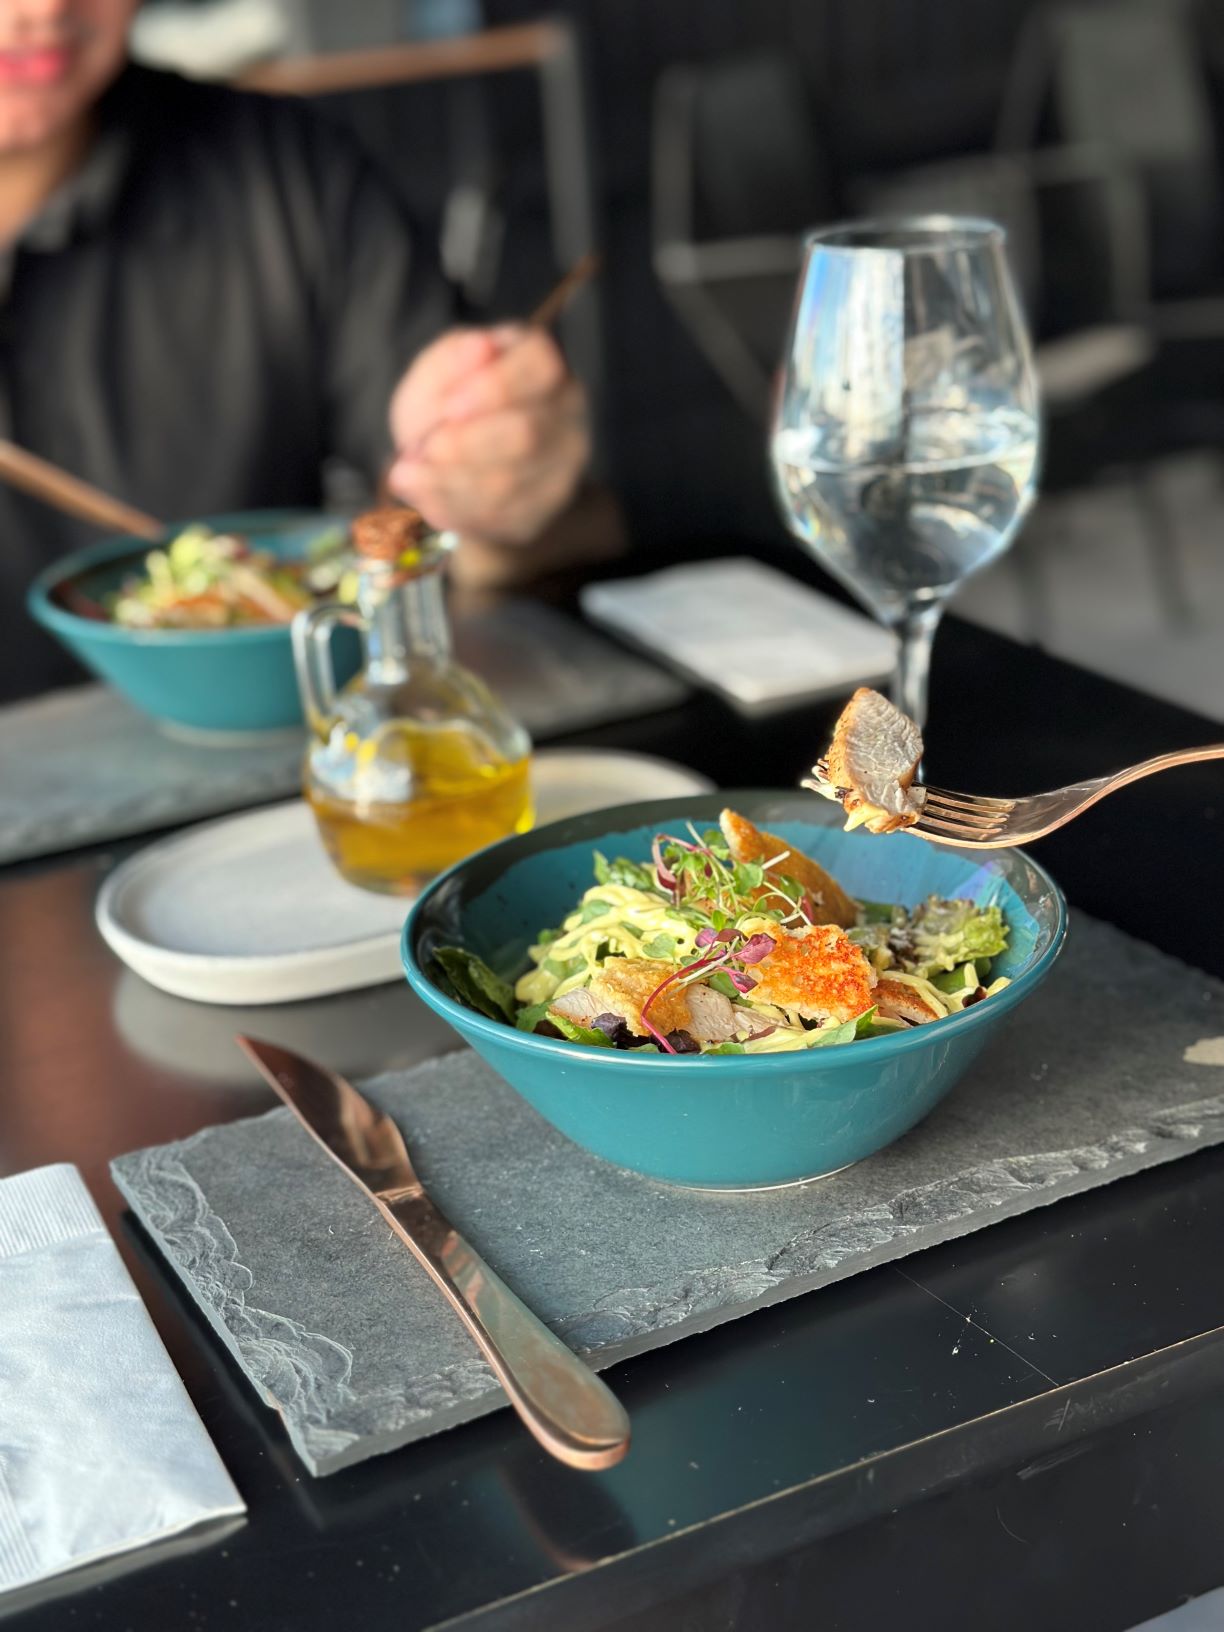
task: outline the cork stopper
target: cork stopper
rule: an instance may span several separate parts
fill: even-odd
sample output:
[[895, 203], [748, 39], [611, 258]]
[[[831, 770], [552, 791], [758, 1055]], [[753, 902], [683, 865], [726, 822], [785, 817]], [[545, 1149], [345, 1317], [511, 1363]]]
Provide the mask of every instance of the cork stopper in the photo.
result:
[[385, 506], [367, 512], [355, 518], [351, 525], [351, 535], [355, 552], [363, 558], [388, 562], [397, 562], [404, 553], [419, 546], [430, 530], [423, 517], [414, 509], [402, 506]]

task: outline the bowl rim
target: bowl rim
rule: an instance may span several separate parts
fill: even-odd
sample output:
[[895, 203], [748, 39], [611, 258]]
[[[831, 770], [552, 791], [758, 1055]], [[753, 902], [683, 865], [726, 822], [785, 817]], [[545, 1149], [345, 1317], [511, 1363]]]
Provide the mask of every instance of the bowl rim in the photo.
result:
[[[430, 882], [409, 909], [400, 937], [400, 962], [409, 985], [423, 1001], [464, 1036], [469, 1031], [521, 1053], [573, 1061], [575, 1048], [584, 1062], [610, 1070], [632, 1064], [656, 1067], [664, 1064], [664, 1056], [643, 1059], [623, 1051], [538, 1036], [480, 1015], [449, 997], [434, 984], [416, 958], [411, 944], [416, 925], [433, 896], [456, 874], [477, 859], [530, 835], [512, 835], [468, 856]], [[1042, 981], [1064, 948], [1069, 926], [1068, 902], [1061, 888], [1044, 867], [1020, 847], [1001, 850], [958, 850], [959, 856], [992, 859], [1019, 857], [1042, 878], [1055, 904], [1056, 918], [1049, 946], [1000, 993], [935, 1023], [940, 1038], [963, 1034], [975, 1026], [988, 1025], [1018, 1005]], [[814, 1069], [835, 1069], [855, 1061], [881, 1060], [933, 1044], [930, 1026], [922, 1026], [882, 1037], [857, 1040], [850, 1045], [753, 1055], [677, 1055], [687, 1069], [748, 1068], [756, 1073], [793, 1071], [803, 1063]], [[794, 797], [795, 789], [721, 790], [695, 798], [719, 797], [733, 802], [737, 796]], [[655, 801], [638, 801], [586, 814], [614, 820]], [[529, 831], [534, 838], [579, 818], [569, 817]]]
[[117, 559], [162, 547], [186, 527], [199, 524], [218, 530], [266, 531], [313, 524], [347, 526], [348, 516], [307, 507], [285, 507], [199, 515], [167, 523], [162, 543], [122, 534], [110, 535], [50, 563], [32, 580], [25, 597], [26, 610], [42, 626], [69, 639], [83, 638], [124, 646], [146, 645], [164, 648], [213, 645], [237, 641], [249, 644], [288, 641], [288, 623], [214, 629], [133, 629], [116, 623], [84, 617], [55, 604], [50, 596], [66, 580]]

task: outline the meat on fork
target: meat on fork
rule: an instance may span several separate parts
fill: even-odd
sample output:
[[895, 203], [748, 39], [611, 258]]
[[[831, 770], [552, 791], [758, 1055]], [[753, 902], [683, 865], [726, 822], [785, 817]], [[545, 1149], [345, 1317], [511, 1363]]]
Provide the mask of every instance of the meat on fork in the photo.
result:
[[924, 744], [917, 726], [887, 699], [869, 688], [858, 688], [838, 720], [828, 753], [815, 769], [816, 780], [803, 784], [841, 802], [852, 825], [865, 825], [873, 833], [890, 832], [917, 823], [922, 810], [923, 790], [914, 786]]

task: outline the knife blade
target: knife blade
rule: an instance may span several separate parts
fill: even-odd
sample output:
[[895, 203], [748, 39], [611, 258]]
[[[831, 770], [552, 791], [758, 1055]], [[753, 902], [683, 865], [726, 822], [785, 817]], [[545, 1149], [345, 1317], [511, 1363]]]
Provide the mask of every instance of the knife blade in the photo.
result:
[[339, 1075], [277, 1045], [240, 1035], [238, 1044], [307, 1131], [366, 1196], [435, 1281], [483, 1353], [526, 1427], [549, 1453], [569, 1466], [593, 1471], [613, 1466], [626, 1455], [630, 1436], [629, 1417], [606, 1385], [522, 1303], [442, 1214], [423, 1189], [398, 1126]]

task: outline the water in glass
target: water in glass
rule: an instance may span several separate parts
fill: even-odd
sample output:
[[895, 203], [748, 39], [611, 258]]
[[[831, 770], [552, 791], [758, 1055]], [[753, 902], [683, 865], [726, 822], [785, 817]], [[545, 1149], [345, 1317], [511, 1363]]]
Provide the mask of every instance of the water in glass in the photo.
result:
[[777, 405], [771, 450], [780, 504], [798, 537], [873, 613], [902, 636], [896, 694], [900, 706], [923, 723], [931, 639], [943, 605], [961, 581], [1007, 549], [1033, 499], [1039, 447], [1036, 389], [1030, 347], [1007, 271], [1001, 230], [990, 223], [936, 218], [830, 229], [809, 238]]

